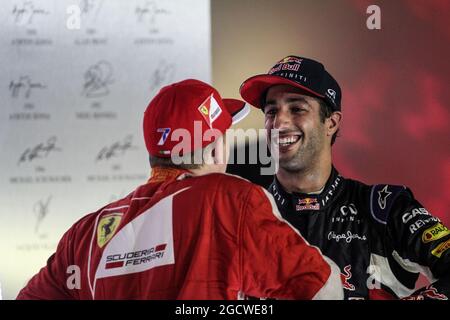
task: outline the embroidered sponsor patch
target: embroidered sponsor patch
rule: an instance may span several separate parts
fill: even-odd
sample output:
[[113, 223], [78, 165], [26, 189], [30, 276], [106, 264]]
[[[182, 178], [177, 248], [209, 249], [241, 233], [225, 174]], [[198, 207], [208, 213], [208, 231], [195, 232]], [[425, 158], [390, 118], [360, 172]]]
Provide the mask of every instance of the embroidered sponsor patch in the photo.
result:
[[355, 286], [348, 281], [352, 278], [351, 265], [346, 265], [343, 270], [344, 272], [340, 274], [341, 278], [341, 281], [344, 289], [347, 290], [351, 291], [355, 291]]
[[405, 186], [385, 185], [376, 185], [372, 187], [370, 204], [371, 212], [373, 218], [380, 223], [385, 224], [387, 223], [388, 216], [392, 206], [395, 202], [396, 197], [402, 192], [406, 190]]
[[430, 215], [430, 214], [425, 208], [421, 207], [422, 208], [415, 208], [410, 211], [411, 212], [406, 212], [402, 217], [402, 222], [405, 224], [409, 222], [410, 220], [419, 215], [431, 216]]
[[364, 235], [356, 234], [358, 233], [352, 233], [350, 230], [345, 233], [337, 233], [334, 231], [330, 231], [327, 237], [328, 240], [334, 240], [339, 243], [342, 239], [343, 242], [349, 243], [353, 241], [354, 240], [366, 241], [368, 238]]
[[440, 244], [434, 249], [433, 249], [431, 253], [435, 256], [439, 258], [441, 257], [444, 252], [450, 248], [450, 239], [449, 239], [444, 242]]
[[385, 209], [388, 197], [393, 193], [388, 190], [388, 185], [386, 185], [382, 190], [378, 191], [378, 204], [380, 208], [381, 209]]
[[213, 96], [214, 95], [210, 95], [198, 108], [198, 110], [210, 128], [213, 128], [213, 124], [215, 120], [219, 117], [222, 112], [222, 110], [220, 106]]
[[444, 294], [439, 292], [436, 288], [431, 285], [432, 286], [429, 286], [424, 290], [419, 293], [419, 294], [406, 297], [401, 300], [423, 300], [427, 299], [440, 300], [448, 300], [448, 297]]
[[442, 224], [438, 223], [432, 227], [425, 230], [422, 235], [422, 242], [425, 243], [431, 242], [439, 239], [449, 234], [450, 234], [450, 230]]
[[98, 224], [97, 231], [97, 245], [101, 248], [112, 238], [116, 231], [119, 225], [122, 218], [123, 213], [113, 213], [106, 215], [101, 218]]
[[282, 71], [293, 71], [298, 72], [299, 69], [302, 61], [302, 59], [296, 57], [290, 56], [279, 61], [276, 66], [270, 69], [268, 73], [271, 74]]
[[142, 250], [127, 252], [119, 254], [113, 255], [108, 256], [106, 264], [105, 269], [121, 268], [125, 266], [133, 264], [133, 265], [144, 264], [153, 260], [160, 259], [164, 257], [165, 249], [167, 245], [165, 242], [164, 244], [160, 244], [150, 248]]
[[158, 127], [157, 132], [161, 133], [161, 137], [157, 145], [159, 146], [164, 145], [168, 137], [171, 130], [171, 128], [159, 128]]
[[175, 263], [173, 239], [173, 225], [172, 221], [173, 211], [172, 209], [173, 197], [177, 194], [187, 189], [185, 188], [163, 199], [131, 221], [124, 226], [105, 247], [96, 272], [96, 279], [114, 276], [143, 272], [159, 266], [167, 265]]
[[315, 198], [305, 198], [301, 199], [298, 199], [298, 204], [296, 205], [296, 209], [297, 211], [308, 210], [320, 210], [320, 204], [319, 204], [317, 199]]

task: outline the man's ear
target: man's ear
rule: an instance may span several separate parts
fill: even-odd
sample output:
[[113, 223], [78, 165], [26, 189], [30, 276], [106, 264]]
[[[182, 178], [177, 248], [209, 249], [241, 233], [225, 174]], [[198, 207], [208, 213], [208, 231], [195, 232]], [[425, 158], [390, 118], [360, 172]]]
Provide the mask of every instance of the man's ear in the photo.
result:
[[327, 128], [327, 135], [332, 136], [340, 127], [341, 122], [342, 118], [342, 112], [338, 111], [334, 111], [329, 118], [328, 117], [326, 122]]

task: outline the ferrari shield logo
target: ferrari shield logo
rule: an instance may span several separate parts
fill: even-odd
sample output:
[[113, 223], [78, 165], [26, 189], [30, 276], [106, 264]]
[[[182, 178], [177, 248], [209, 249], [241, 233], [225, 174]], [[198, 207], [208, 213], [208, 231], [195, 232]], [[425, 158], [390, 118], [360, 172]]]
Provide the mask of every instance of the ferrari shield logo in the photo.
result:
[[209, 115], [209, 111], [207, 107], [204, 105], [202, 105], [199, 109], [201, 113], [207, 116]]
[[98, 224], [97, 231], [97, 242], [99, 247], [101, 248], [112, 238], [116, 231], [116, 230], [120, 223], [123, 213], [113, 213], [105, 216], [101, 218]]
[[222, 112], [222, 110], [216, 99], [214, 97], [212, 93], [198, 108], [198, 110], [210, 128], [213, 128], [212, 124], [218, 119]]

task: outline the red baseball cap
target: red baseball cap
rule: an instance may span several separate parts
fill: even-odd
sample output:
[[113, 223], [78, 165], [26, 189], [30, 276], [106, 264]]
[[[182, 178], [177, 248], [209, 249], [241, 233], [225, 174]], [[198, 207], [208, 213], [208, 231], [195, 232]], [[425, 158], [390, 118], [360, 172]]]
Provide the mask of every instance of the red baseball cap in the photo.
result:
[[[167, 158], [171, 156], [172, 149], [181, 142], [184, 133], [189, 133], [191, 141], [187, 144], [189, 148], [184, 148], [180, 155], [186, 154], [205, 147], [214, 141], [204, 138], [204, 132], [209, 129], [218, 129], [222, 135], [232, 125], [243, 119], [250, 112], [250, 108], [245, 102], [235, 99], [222, 99], [217, 90], [208, 84], [194, 79], [189, 79], [163, 87], [149, 104], [144, 114], [143, 125], [144, 137], [147, 149], [150, 155]], [[201, 128], [201, 143], [194, 143], [194, 128]], [[173, 132], [177, 133], [172, 138]]]

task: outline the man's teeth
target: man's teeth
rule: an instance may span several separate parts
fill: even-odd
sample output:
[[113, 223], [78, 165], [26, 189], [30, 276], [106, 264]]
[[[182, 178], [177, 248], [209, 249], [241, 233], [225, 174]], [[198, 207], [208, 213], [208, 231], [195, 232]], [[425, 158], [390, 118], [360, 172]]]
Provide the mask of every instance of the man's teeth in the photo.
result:
[[279, 145], [282, 146], [287, 146], [294, 143], [298, 141], [299, 137], [297, 136], [292, 136], [288, 137], [284, 137], [279, 139]]

